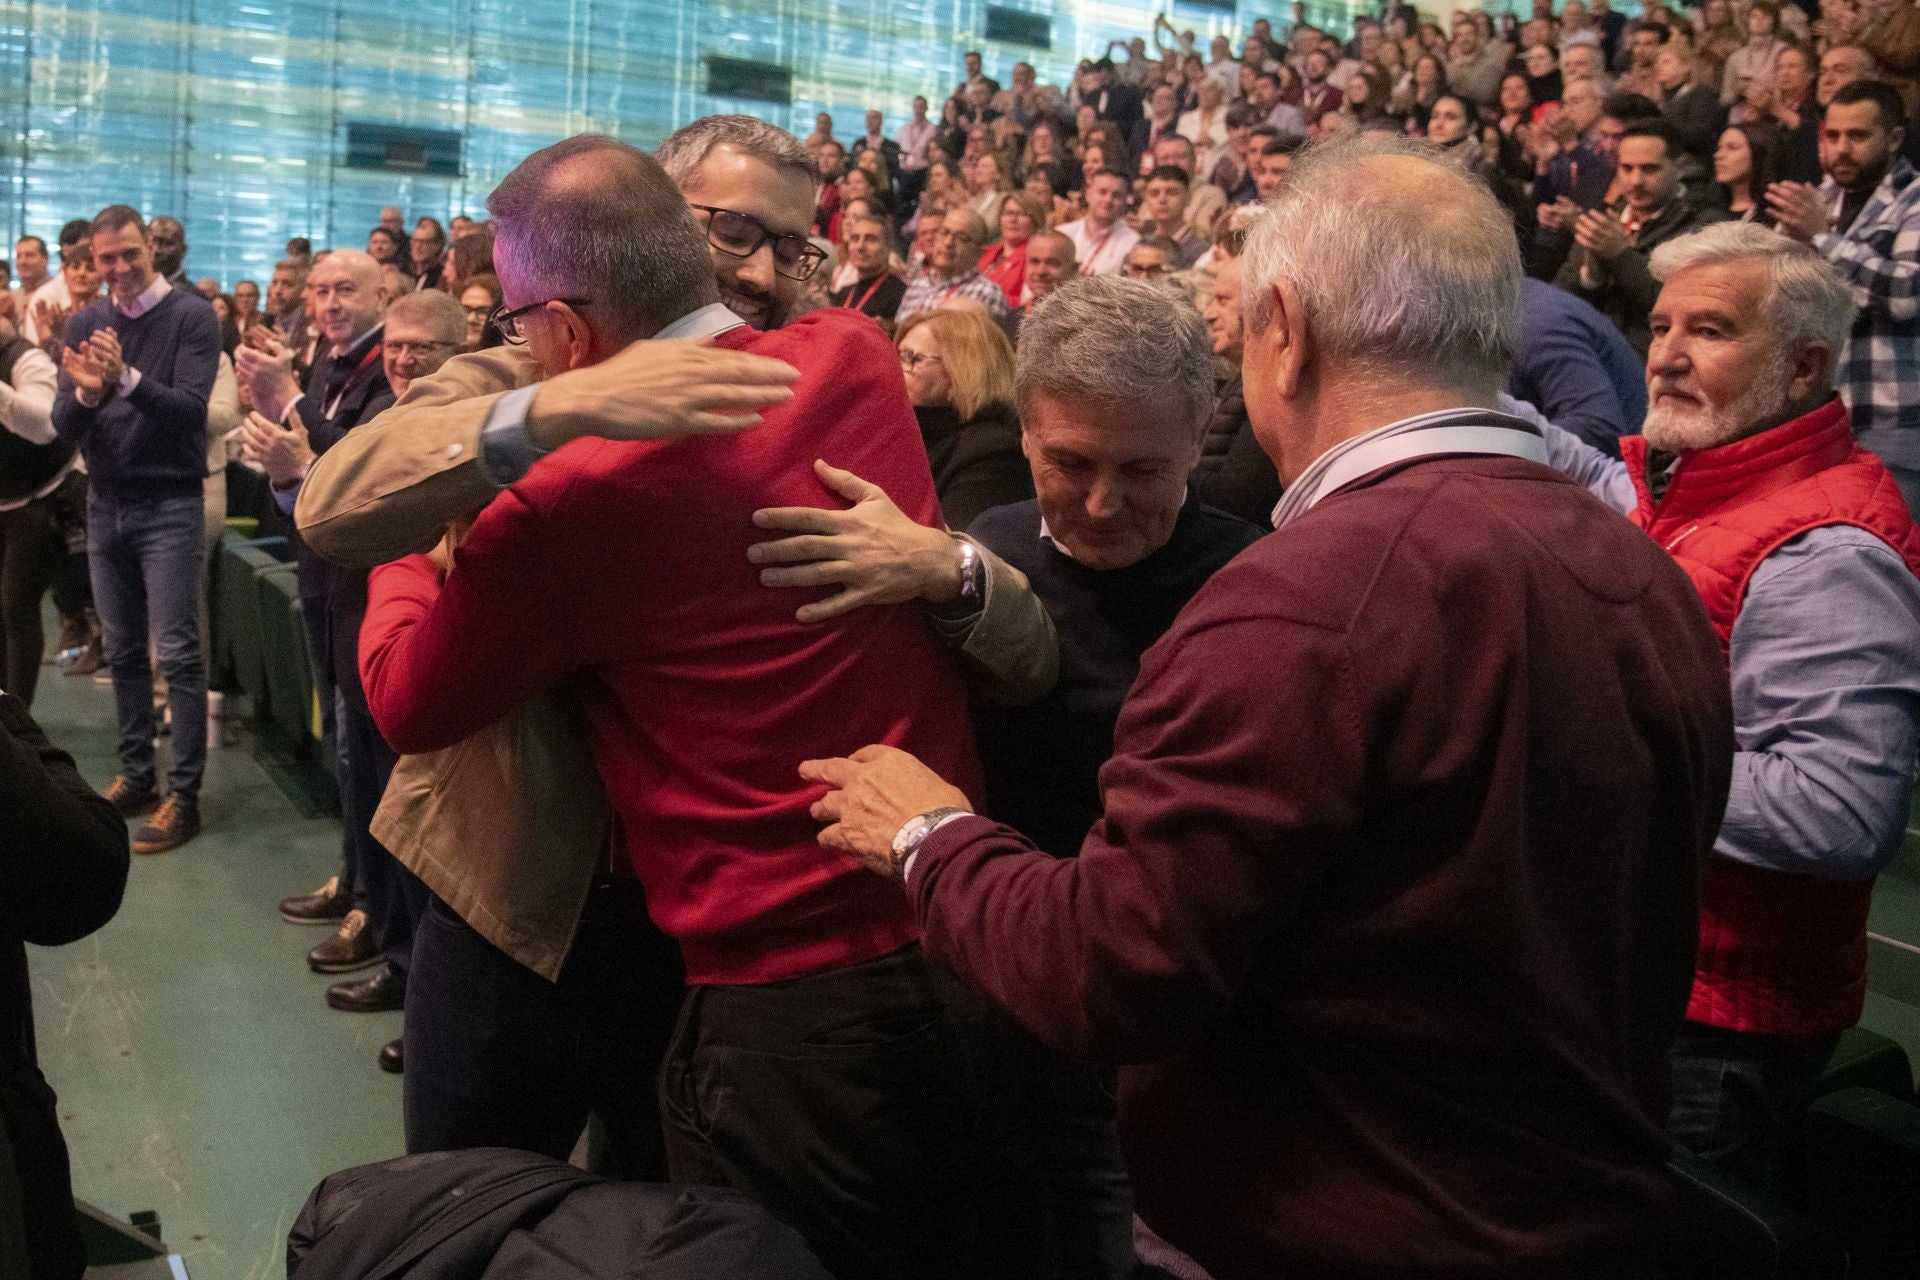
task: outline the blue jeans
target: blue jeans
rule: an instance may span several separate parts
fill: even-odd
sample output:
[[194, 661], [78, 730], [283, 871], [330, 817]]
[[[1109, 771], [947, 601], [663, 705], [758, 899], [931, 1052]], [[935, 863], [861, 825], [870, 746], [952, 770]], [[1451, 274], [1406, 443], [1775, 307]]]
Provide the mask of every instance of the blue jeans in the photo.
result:
[[149, 634], [167, 682], [172, 725], [172, 762], [168, 787], [188, 807], [196, 807], [207, 758], [207, 671], [199, 617], [205, 588], [204, 505], [201, 495], [142, 501], [118, 501], [95, 487], [88, 502], [88, 549], [93, 593], [103, 632], [103, 654], [112, 674], [118, 725], [121, 772], [135, 788], [151, 788], [155, 782], [153, 678], [148, 655]]
[[1819, 1079], [1838, 1041], [1836, 1034], [1802, 1041], [1731, 1031], [1690, 1021], [1683, 1022], [1672, 1055], [1672, 1098], [1667, 1131], [1682, 1146], [1762, 1190], [1774, 1189], [1781, 1154], [1793, 1144], [1802, 1120], [1807, 1093]]

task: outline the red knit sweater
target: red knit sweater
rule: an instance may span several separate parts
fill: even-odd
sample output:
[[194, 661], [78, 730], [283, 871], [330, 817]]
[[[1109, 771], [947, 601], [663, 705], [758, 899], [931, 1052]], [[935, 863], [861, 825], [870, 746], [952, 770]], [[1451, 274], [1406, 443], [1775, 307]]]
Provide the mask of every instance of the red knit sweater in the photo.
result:
[[553, 682], [576, 677], [592, 724], [597, 761], [655, 920], [683, 945], [690, 982], [770, 982], [875, 958], [913, 941], [917, 933], [898, 887], [817, 846], [809, 806], [822, 792], [797, 778], [797, 763], [883, 741], [915, 753], [973, 796], [980, 793], [962, 685], [953, 661], [912, 606], [867, 608], [827, 625], [799, 625], [792, 612], [813, 593], [763, 588], [745, 552], [759, 538], [750, 513], [770, 505], [844, 506], [820, 485], [809, 464], [821, 457], [877, 483], [916, 521], [939, 519], [932, 481], [895, 357], [868, 317], [827, 310], [775, 332], [731, 331], [719, 345], [783, 359], [803, 371], [793, 399], [745, 434], [632, 444], [582, 439], [556, 452], [489, 507], [473, 527], [446, 582], [423, 556], [376, 570], [360, 657], [372, 713], [389, 743], [409, 753], [455, 744]]

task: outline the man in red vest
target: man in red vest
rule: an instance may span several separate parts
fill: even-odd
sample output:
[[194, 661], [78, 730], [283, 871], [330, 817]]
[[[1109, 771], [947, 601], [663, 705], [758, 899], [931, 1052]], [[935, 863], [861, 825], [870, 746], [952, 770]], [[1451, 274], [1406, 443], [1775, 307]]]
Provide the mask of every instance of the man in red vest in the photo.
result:
[[1920, 536], [1885, 465], [1853, 443], [1847, 412], [1832, 385], [1853, 313], [1846, 282], [1815, 252], [1754, 224], [1723, 223], [1661, 245], [1651, 263], [1663, 287], [1652, 313], [1645, 434], [1622, 440], [1624, 463], [1611, 461], [1549, 429], [1552, 458], [1644, 528], [1694, 579], [1729, 660], [1739, 750], [1722, 831], [1702, 872], [1699, 956], [1686, 1021], [1675, 1051], [1671, 1134], [1690, 1148], [1759, 1183], [1769, 1182], [1778, 1148], [1841, 1031], [1858, 1021], [1865, 991], [1866, 921], [1873, 878], [1901, 847], [1920, 734]]

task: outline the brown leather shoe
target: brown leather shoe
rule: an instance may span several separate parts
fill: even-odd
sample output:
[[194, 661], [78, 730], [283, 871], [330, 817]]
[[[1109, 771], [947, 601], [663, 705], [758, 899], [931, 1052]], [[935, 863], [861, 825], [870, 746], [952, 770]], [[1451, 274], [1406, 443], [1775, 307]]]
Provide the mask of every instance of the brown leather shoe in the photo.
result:
[[279, 913], [282, 919], [291, 924], [336, 926], [346, 915], [350, 907], [350, 895], [342, 890], [338, 875], [329, 878], [319, 889], [310, 893], [286, 898], [279, 903]]
[[160, 797], [152, 787], [137, 788], [123, 775], [117, 775], [101, 795], [124, 817], [131, 818], [153, 808], [159, 803]]
[[189, 840], [200, 832], [201, 824], [196, 808], [182, 801], [178, 793], [167, 795], [154, 814], [135, 836], [131, 847], [134, 854], [145, 855], [166, 852]]
[[364, 910], [349, 910], [335, 933], [311, 949], [306, 957], [309, 968], [318, 973], [345, 973], [367, 968], [380, 963], [382, 955]]
[[337, 1010], [352, 1012], [382, 1012], [404, 1008], [405, 981], [390, 964], [383, 964], [378, 970], [364, 978], [345, 980], [329, 987], [325, 994], [326, 1005]]

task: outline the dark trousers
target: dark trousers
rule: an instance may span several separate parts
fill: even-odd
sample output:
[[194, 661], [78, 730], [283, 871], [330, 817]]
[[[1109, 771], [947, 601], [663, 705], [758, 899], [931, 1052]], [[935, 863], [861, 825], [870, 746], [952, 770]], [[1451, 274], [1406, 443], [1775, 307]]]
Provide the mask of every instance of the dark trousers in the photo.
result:
[[1133, 1242], [1133, 1200], [1118, 1134], [1115, 1093], [1111, 1070], [1064, 1058], [1005, 1018], [1001, 1040], [1003, 1058], [996, 1092], [1013, 1110], [1008, 1150], [1027, 1181], [1022, 1196], [1044, 1210], [1044, 1225], [1034, 1241], [1044, 1275], [1062, 1280], [1127, 1280], [1139, 1265]]
[[148, 649], [150, 633], [168, 688], [173, 758], [168, 787], [187, 806], [196, 807], [207, 754], [207, 669], [200, 620], [205, 583], [205, 515], [202, 495], [118, 503], [97, 490], [90, 495], [88, 511], [89, 560], [95, 604], [102, 623], [104, 657], [111, 670], [118, 724], [121, 772], [135, 788], [150, 788], [155, 783], [154, 684]]
[[369, 715], [340, 696], [336, 698], [335, 719], [340, 765], [342, 818], [348, 872], [356, 903], [363, 903], [387, 961], [404, 980], [410, 972], [416, 927], [426, 911], [429, 893], [416, 875], [402, 864], [371, 834], [370, 825], [398, 759]]
[[70, 472], [60, 487], [51, 497], [54, 521], [63, 541], [64, 551], [58, 562], [52, 584], [52, 593], [56, 608], [63, 619], [77, 619], [93, 606], [87, 554], [86, 512], [87, 502], [87, 479], [85, 473], [75, 470]]
[[1668, 1124], [1669, 1133], [1679, 1144], [1762, 1190], [1773, 1189], [1781, 1155], [1799, 1128], [1807, 1093], [1819, 1078], [1839, 1037], [1793, 1040], [1725, 1030], [1690, 1021], [1683, 1022], [1672, 1056], [1673, 1097]]
[[1003, 1153], [1005, 1131], [994, 1098], [996, 1021], [981, 1001], [914, 947], [864, 964], [770, 985], [695, 987], [688, 994], [661, 1076], [662, 1108], [673, 1180], [735, 1186], [797, 1230], [839, 1280], [913, 1280], [1029, 1274], [1017, 1255], [1002, 1253], [1010, 1239], [1030, 1257], [1039, 1247], [1029, 1225], [1004, 1212], [1012, 1201]]
[[433, 895], [417, 934], [405, 1016], [404, 1112], [408, 1153], [500, 1145], [567, 1159], [591, 1114], [607, 1144], [595, 1171], [629, 1179], [664, 1181], [666, 1162], [654, 1083], [685, 987], [678, 948], [648, 920], [639, 886], [629, 881], [599, 885], [590, 894], [570, 952], [557, 982], [549, 982], [497, 949]]
[[44, 645], [41, 603], [65, 554], [64, 543], [55, 522], [51, 498], [41, 498], [0, 513], [0, 686], [32, 706]]

